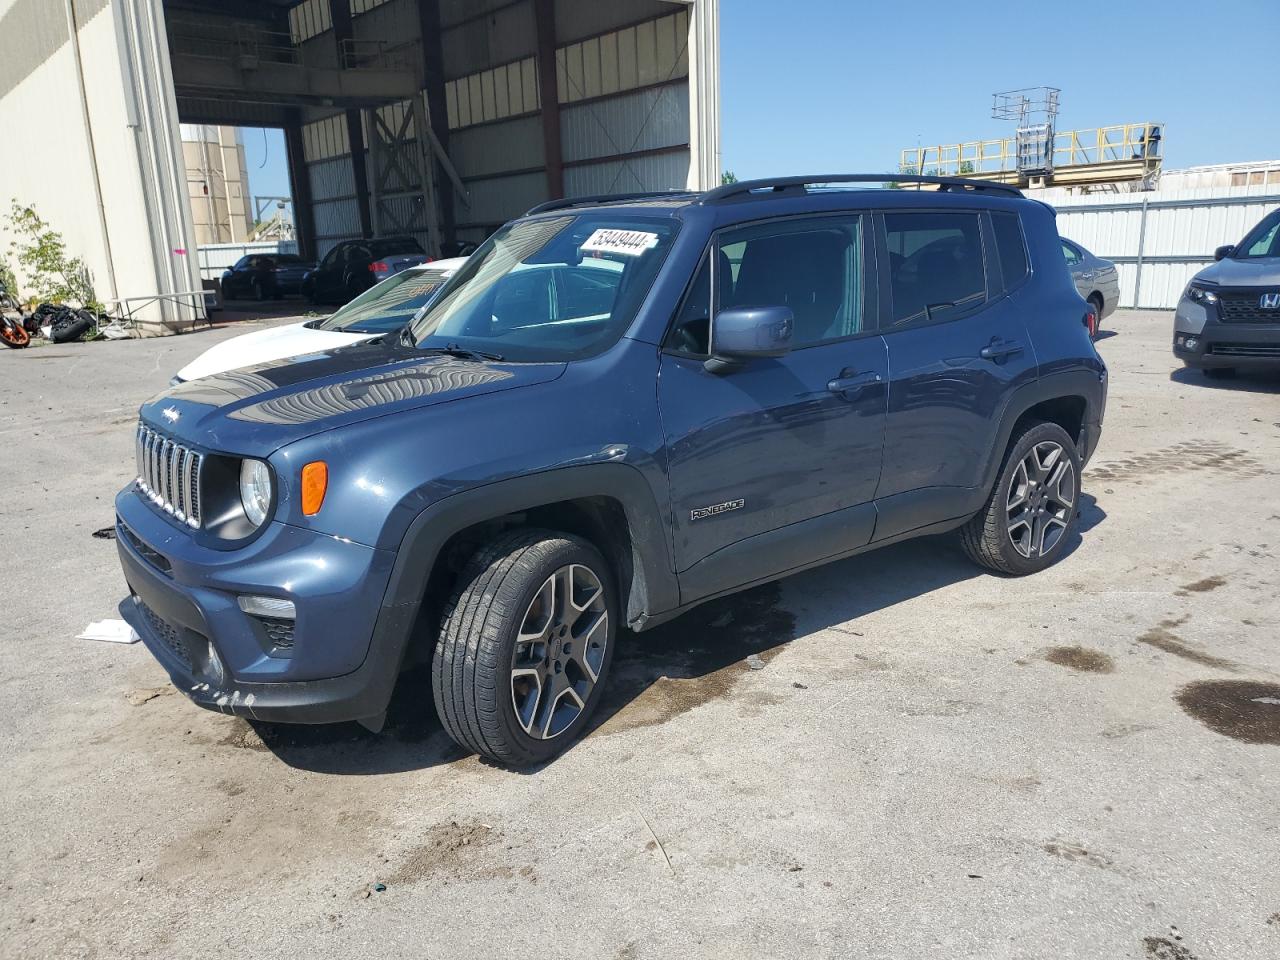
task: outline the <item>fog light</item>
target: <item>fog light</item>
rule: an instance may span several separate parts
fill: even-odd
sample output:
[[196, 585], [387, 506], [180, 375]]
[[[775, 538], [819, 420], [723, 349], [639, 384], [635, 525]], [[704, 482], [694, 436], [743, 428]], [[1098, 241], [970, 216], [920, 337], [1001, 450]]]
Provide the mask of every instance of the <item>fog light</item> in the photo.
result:
[[1196, 349], [1198, 345], [1198, 339], [1194, 337], [1190, 337], [1185, 339], [1185, 347], [1190, 350]]
[[271, 597], [246, 595], [237, 597], [238, 605], [243, 612], [255, 616], [282, 619], [296, 619], [296, 610], [295, 605], [292, 601]]

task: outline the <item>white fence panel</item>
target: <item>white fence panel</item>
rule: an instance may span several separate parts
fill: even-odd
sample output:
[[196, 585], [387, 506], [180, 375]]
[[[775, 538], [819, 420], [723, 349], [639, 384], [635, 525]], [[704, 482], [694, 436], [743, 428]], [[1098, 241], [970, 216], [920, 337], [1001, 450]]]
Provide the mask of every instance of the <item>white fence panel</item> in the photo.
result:
[[219, 278], [225, 270], [248, 254], [296, 254], [298, 250], [296, 241], [261, 241], [255, 242], [228, 244], [211, 244], [200, 246], [197, 251], [199, 267], [202, 279], [210, 280]]
[[1219, 246], [1237, 243], [1253, 225], [1280, 203], [1274, 184], [1249, 187], [1202, 188], [1123, 195], [1064, 196], [1052, 198], [1049, 192], [1037, 196], [1055, 204], [1059, 233], [1117, 264], [1121, 283], [1120, 306], [1153, 309], [1173, 309], [1191, 277], [1213, 261], [1213, 251]]

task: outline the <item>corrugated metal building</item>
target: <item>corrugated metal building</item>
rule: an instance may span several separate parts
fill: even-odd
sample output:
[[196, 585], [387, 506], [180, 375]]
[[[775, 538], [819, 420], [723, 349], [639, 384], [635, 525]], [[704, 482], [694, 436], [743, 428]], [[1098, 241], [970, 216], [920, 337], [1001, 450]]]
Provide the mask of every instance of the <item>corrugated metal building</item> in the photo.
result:
[[[181, 157], [179, 123], [281, 127], [286, 133], [300, 249], [322, 257], [342, 238], [411, 233], [432, 253], [448, 252], [460, 242], [481, 240], [505, 220], [550, 197], [715, 185], [719, 178], [718, 0], [123, 0], [0, 0], [0, 124], [29, 141], [59, 144], [38, 172], [27, 151], [0, 151], [0, 183], [24, 203], [33, 203], [95, 271], [102, 299], [171, 294], [199, 288], [192, 217]], [[190, 309], [165, 302], [142, 314], [157, 332], [191, 319]], [[88, 207], [97, 217], [71, 215]]]
[[1140, 193], [1077, 195], [1056, 195], [1051, 189], [1028, 194], [1055, 206], [1060, 234], [1079, 243], [1097, 255], [1116, 261], [1121, 283], [1120, 306], [1150, 309], [1173, 309], [1192, 275], [1213, 262], [1213, 252], [1217, 247], [1237, 243], [1261, 218], [1280, 205], [1280, 183], [1260, 183], [1250, 186], [1209, 186], [1185, 189], [1164, 189]]

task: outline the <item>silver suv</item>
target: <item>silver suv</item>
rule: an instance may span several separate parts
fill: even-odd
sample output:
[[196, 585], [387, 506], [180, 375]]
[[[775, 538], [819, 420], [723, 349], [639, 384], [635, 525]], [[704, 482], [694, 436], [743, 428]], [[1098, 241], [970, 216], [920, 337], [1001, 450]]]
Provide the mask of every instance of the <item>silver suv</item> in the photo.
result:
[[1280, 208], [1265, 216], [1237, 245], [1219, 247], [1215, 252], [1215, 263], [1196, 274], [1180, 300], [1175, 315], [1173, 352], [1186, 366], [1200, 368], [1209, 376], [1231, 375], [1238, 368], [1280, 367]]

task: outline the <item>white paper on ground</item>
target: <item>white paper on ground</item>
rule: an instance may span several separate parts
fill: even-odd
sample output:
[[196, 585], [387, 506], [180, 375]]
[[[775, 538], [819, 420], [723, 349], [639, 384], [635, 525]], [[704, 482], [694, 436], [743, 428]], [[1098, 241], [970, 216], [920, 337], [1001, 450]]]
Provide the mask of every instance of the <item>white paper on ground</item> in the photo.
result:
[[139, 636], [125, 621], [117, 619], [108, 619], [99, 621], [91, 622], [76, 639], [82, 639], [131, 644], [139, 641]]

